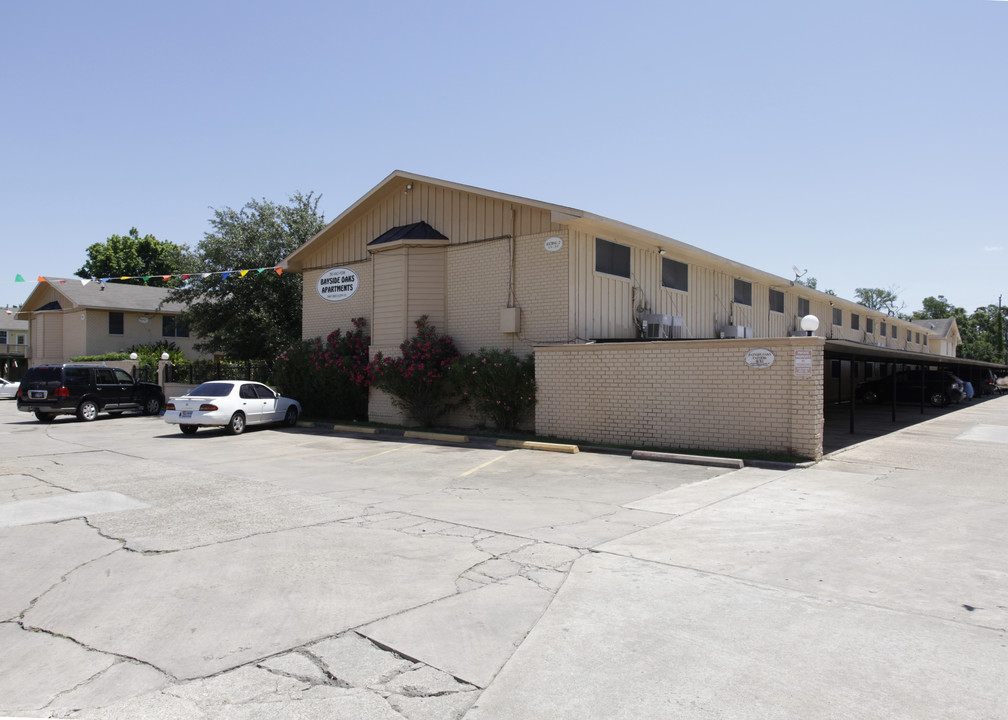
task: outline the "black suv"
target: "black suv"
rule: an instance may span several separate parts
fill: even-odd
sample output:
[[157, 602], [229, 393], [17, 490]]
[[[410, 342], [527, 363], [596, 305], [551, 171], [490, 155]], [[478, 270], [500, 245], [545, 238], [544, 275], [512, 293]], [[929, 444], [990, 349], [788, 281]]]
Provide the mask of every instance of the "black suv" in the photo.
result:
[[159, 413], [165, 402], [163, 391], [157, 384], [135, 381], [130, 374], [121, 369], [89, 365], [64, 364], [60, 365], [46, 365], [29, 368], [22, 379], [17, 396], [17, 406], [20, 411], [33, 412], [40, 422], [50, 422], [59, 414], [75, 414], [82, 421], [93, 421], [99, 412], [108, 412], [114, 415], [126, 410], [139, 410], [148, 416]]

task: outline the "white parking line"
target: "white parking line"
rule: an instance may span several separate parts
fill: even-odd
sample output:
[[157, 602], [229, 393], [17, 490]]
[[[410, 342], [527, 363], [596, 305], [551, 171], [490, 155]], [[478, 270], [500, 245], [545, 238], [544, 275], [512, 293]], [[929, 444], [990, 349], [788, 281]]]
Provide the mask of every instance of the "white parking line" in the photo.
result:
[[359, 462], [386, 454], [397, 451], [405, 449], [406, 446], [402, 446], [394, 448], [378, 453], [354, 460], [353, 462]]
[[464, 477], [469, 475], [505, 457], [506, 455], [502, 454], [467, 471], [460, 474], [459, 477]]

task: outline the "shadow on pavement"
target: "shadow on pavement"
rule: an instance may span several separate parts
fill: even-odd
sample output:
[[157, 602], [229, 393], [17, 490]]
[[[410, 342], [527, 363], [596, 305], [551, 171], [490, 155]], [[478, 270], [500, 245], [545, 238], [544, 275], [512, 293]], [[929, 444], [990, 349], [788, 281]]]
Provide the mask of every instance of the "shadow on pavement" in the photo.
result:
[[996, 400], [998, 396], [994, 395], [954, 404], [941, 408], [924, 405], [922, 413], [920, 404], [896, 403], [894, 421], [892, 408], [890, 404], [874, 405], [856, 404], [854, 410], [854, 431], [851, 433], [850, 407], [849, 403], [837, 403], [827, 404], [824, 409], [824, 426], [823, 453], [827, 454], [873, 438], [879, 437], [950, 413], [982, 403]]

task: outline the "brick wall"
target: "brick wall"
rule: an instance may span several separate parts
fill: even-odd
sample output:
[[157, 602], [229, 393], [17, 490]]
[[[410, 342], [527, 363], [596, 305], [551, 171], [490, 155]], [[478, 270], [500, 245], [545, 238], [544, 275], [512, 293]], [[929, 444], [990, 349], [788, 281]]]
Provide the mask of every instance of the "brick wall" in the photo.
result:
[[353, 329], [352, 319], [362, 316], [369, 322], [365, 329], [366, 334], [371, 335], [372, 295], [372, 262], [365, 262], [346, 265], [358, 275], [360, 284], [354, 295], [344, 301], [332, 302], [324, 300], [317, 291], [317, 281], [326, 269], [309, 270], [304, 272], [303, 278], [302, 339], [310, 339], [319, 337], [324, 340], [332, 331], [338, 328], [348, 332]]
[[[581, 441], [645, 447], [709, 450], [762, 450], [784, 452], [815, 459], [822, 456], [823, 410], [823, 338], [795, 338], [772, 339], [610, 343], [536, 348], [537, 409], [535, 422], [537, 434]], [[743, 361], [748, 349], [765, 348], [776, 354], [772, 367], [754, 370]], [[812, 377], [795, 377], [794, 349], [812, 350]]]

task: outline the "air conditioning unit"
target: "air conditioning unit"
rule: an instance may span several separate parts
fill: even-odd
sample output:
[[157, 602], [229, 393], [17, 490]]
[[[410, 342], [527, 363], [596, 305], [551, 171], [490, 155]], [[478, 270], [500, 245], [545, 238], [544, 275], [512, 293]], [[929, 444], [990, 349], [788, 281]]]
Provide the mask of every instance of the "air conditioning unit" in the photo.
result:
[[744, 326], [734, 325], [728, 325], [723, 328], [721, 333], [723, 338], [754, 338], [754, 333], [753, 328]]
[[648, 339], [677, 339], [682, 337], [682, 332], [683, 324], [682, 317], [663, 314], [646, 313], [641, 316], [644, 337]]

